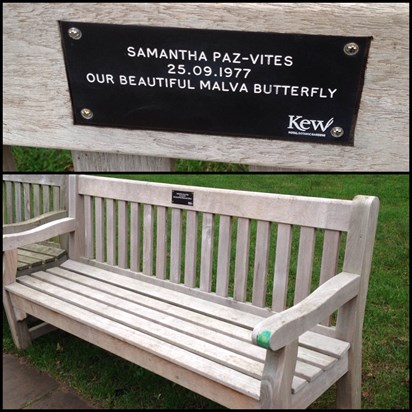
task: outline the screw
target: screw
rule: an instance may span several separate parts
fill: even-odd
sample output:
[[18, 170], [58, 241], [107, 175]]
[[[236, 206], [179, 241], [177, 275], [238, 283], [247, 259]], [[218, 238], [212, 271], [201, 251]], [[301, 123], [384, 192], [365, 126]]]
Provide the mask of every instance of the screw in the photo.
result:
[[81, 116], [86, 119], [91, 119], [93, 117], [93, 113], [90, 109], [86, 108], [83, 108], [81, 111]]
[[350, 56], [356, 55], [359, 51], [359, 47], [357, 43], [351, 42], [352, 43], [348, 43], [344, 46], [344, 50], [345, 54], [349, 55]]
[[339, 138], [344, 135], [344, 130], [340, 127], [333, 127], [330, 132], [333, 137], [335, 138]]
[[78, 40], [82, 37], [82, 33], [78, 28], [74, 27], [73, 27], [68, 30], [68, 32], [69, 36], [73, 39]]

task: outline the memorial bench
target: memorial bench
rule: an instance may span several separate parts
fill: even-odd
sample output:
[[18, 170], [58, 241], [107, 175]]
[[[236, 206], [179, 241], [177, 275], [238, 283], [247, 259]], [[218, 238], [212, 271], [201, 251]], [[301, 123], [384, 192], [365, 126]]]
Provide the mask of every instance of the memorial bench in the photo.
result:
[[[3, 174], [3, 234], [12, 234], [35, 228], [51, 221], [67, 217], [66, 194], [66, 183], [67, 177], [63, 175], [47, 175]], [[42, 269], [55, 266], [67, 258], [67, 243], [64, 238], [51, 241], [45, 241], [23, 246], [18, 249], [18, 256], [17, 275], [23, 275], [37, 269], [41, 265]]]
[[[69, 177], [69, 216], [23, 233], [3, 236], [4, 269], [3, 280], [3, 300], [15, 344], [22, 349], [31, 344], [31, 337], [25, 324], [26, 315], [30, 314], [228, 407], [237, 408], [292, 408], [307, 407], [337, 381], [337, 406], [342, 407], [360, 407], [362, 337], [362, 328], [379, 204], [377, 197], [357, 196], [351, 201], [239, 191], [143, 182], [78, 175]], [[16, 279], [16, 248], [69, 232], [69, 259], [58, 267], [39, 271]]]

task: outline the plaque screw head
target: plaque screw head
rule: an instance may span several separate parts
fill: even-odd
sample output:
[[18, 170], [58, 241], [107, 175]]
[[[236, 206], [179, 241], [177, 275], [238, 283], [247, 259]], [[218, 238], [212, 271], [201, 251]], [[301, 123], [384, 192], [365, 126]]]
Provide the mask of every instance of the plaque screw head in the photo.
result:
[[350, 56], [356, 55], [359, 51], [359, 45], [353, 42], [349, 42], [351, 43], [347, 43], [344, 47], [344, 53]]
[[78, 40], [82, 37], [82, 33], [81, 32], [78, 28], [74, 27], [70, 27], [72, 28], [68, 29], [68, 35], [73, 39]]
[[81, 116], [86, 119], [91, 119], [93, 117], [93, 113], [90, 109], [86, 108], [83, 108], [81, 111]]
[[344, 135], [344, 130], [340, 127], [333, 127], [330, 132], [333, 137], [335, 138], [339, 138]]

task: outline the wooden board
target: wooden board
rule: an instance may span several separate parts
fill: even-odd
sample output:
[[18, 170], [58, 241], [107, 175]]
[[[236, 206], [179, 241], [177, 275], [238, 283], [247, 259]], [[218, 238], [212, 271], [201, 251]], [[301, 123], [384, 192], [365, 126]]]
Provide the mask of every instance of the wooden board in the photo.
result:
[[[39, 146], [126, 155], [138, 155], [165, 158], [185, 158], [275, 167], [285, 170], [364, 171], [409, 171], [409, 9], [407, 3], [337, 3], [333, 4], [295, 3], [189, 4], [170, 3], [112, 4], [91, 3], [83, 4], [61, 4], [8, 3], [3, 6], [4, 16], [3, 42], [4, 50], [4, 134], [3, 141], [5, 145]], [[58, 20], [213, 29], [352, 36], [373, 36], [353, 147], [181, 133], [78, 126], [73, 125], [70, 99], [58, 28]]]

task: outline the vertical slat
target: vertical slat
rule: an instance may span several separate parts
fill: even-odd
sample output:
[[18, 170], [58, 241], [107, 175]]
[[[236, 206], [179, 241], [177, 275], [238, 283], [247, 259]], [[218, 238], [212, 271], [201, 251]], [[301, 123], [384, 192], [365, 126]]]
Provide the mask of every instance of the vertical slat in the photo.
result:
[[153, 207], [152, 205], [145, 204], [144, 207], [143, 238], [143, 273], [150, 276], [153, 275], [153, 232], [154, 228]]
[[132, 271], [138, 272], [140, 269], [140, 224], [139, 203], [131, 203], [130, 226], [130, 267]]
[[204, 213], [202, 223], [202, 231], [201, 254], [200, 277], [200, 290], [210, 292], [212, 283], [212, 274], [213, 252], [213, 244], [214, 222], [214, 218], [213, 214], [208, 213]]
[[43, 213], [46, 213], [50, 211], [50, 187], [47, 185], [43, 185], [42, 188], [43, 206]]
[[[320, 284], [322, 284], [331, 278], [337, 273], [337, 269], [339, 254], [339, 250], [340, 238], [341, 232], [329, 230], [325, 230], [324, 235], [322, 258], [320, 276]], [[329, 317], [320, 323], [327, 326], [331, 323]]]
[[111, 265], [115, 265], [116, 254], [116, 240], [115, 233], [116, 223], [115, 204], [113, 199], [106, 199], [106, 243], [107, 263]]
[[96, 260], [103, 262], [104, 260], [104, 222], [103, 203], [103, 199], [98, 196], [95, 200], [95, 219], [96, 241]]
[[85, 257], [90, 258], [94, 257], [93, 249], [94, 243], [93, 229], [92, 218], [92, 206], [91, 197], [85, 194], [84, 199], [84, 205], [85, 227]]
[[60, 187], [56, 186], [54, 186], [52, 187], [53, 205], [53, 209], [51, 210], [58, 210], [63, 209], [63, 206], [61, 206], [60, 201]]
[[274, 277], [272, 299], [272, 310], [279, 312], [283, 311], [286, 306], [288, 283], [290, 263], [290, 259], [292, 238], [292, 225], [279, 223], [278, 225], [276, 250], [275, 261]]
[[21, 183], [16, 183], [14, 184], [15, 202], [15, 208], [16, 218], [16, 222], [21, 222], [22, 220], [22, 200], [21, 187]]
[[192, 287], [192, 288], [196, 286], [196, 274], [197, 252], [198, 223], [198, 213], [194, 211], [187, 211], [186, 220], [186, 230], [185, 253], [185, 265], [184, 282], [185, 286]]
[[250, 227], [250, 223], [249, 219], [239, 218], [238, 222], [236, 248], [235, 271], [234, 288], [234, 299], [242, 302], [246, 300], [247, 281], [249, 262]]
[[13, 205], [12, 186], [12, 182], [7, 181], [5, 182], [6, 190], [6, 205], [8, 214], [7, 219], [7, 223], [14, 223], [14, 214]]
[[37, 184], [33, 184], [33, 203], [34, 217], [36, 217], [40, 215], [41, 214], [40, 199], [40, 186]]
[[68, 249], [70, 259], [78, 259], [85, 254], [85, 240], [84, 227], [85, 223], [84, 218], [84, 196], [79, 194], [79, 180], [82, 178], [78, 175], [69, 175], [68, 203], [68, 211], [69, 217], [76, 219], [77, 227], [74, 233], [70, 233]]
[[337, 274], [337, 267], [339, 255], [339, 248], [341, 232], [329, 230], [325, 230], [324, 237], [323, 247], [321, 268], [320, 277], [320, 284], [322, 284], [328, 280], [332, 277]]
[[217, 270], [217, 276], [216, 293], [217, 295], [226, 297], [228, 295], [228, 291], [230, 272], [230, 262], [231, 240], [231, 216], [220, 216], [219, 229], [218, 255]]
[[308, 227], [301, 227], [300, 233], [299, 246], [295, 291], [294, 305], [303, 300], [310, 292], [312, 273], [314, 249], [315, 245], [315, 229]]
[[252, 304], [256, 306], [263, 307], [265, 306], [266, 298], [267, 271], [268, 269], [269, 246], [270, 228], [270, 222], [262, 221], [258, 221], [257, 225], [256, 246], [255, 251], [254, 274], [254, 278], [252, 300]]
[[156, 256], [156, 276], [161, 279], [166, 279], [167, 251], [167, 238], [168, 216], [168, 211], [166, 207], [157, 206], [157, 219]]
[[27, 220], [31, 218], [31, 210], [32, 208], [30, 194], [30, 184], [24, 182], [23, 187], [24, 216], [24, 219]]
[[118, 204], [118, 245], [117, 249], [118, 253], [118, 266], [122, 268], [128, 268], [127, 262], [128, 252], [128, 243], [127, 239], [128, 231], [127, 205], [126, 201], [120, 201], [119, 199]]
[[182, 209], [172, 209], [171, 239], [170, 256], [170, 280], [175, 283], [180, 283], [181, 279], [181, 255], [182, 233]]

